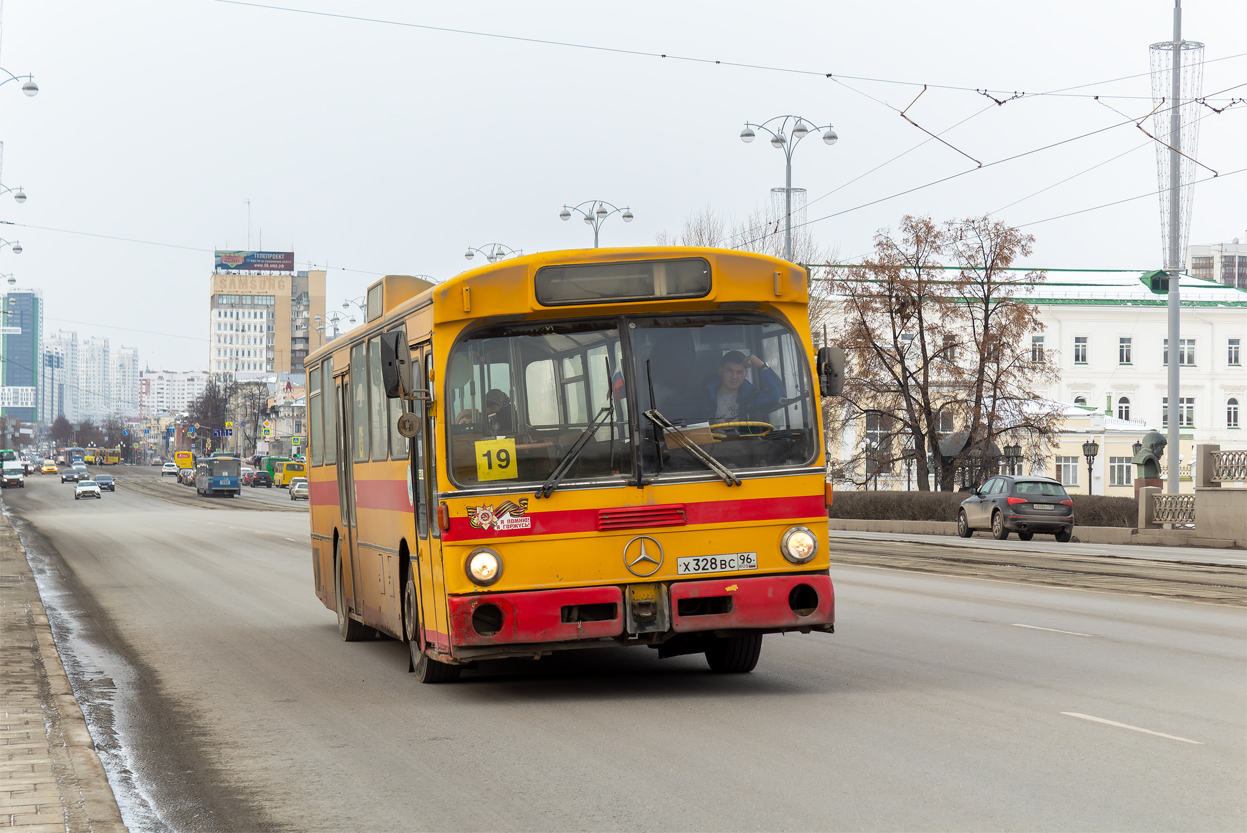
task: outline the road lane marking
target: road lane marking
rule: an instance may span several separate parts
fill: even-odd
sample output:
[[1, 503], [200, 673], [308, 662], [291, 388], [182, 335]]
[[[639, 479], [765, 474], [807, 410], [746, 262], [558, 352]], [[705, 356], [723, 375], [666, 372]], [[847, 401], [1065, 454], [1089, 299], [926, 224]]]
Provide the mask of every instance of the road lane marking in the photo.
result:
[[1030, 625], [1017, 623], [1013, 623], [1012, 626], [1029, 629], [1073, 635], [1086, 637], [1090, 637], [1094, 635], [1079, 632], [1075, 632]]
[[1203, 745], [1203, 742], [1188, 739], [1122, 723], [1102, 718], [1079, 713], [1069, 712], [1061, 712], [1061, 714], [1072, 717], [1139, 732], [1187, 743], [1199, 745]]
[[295, 542], [295, 539], [287, 537], [286, 536], [285, 540], [293, 542]]

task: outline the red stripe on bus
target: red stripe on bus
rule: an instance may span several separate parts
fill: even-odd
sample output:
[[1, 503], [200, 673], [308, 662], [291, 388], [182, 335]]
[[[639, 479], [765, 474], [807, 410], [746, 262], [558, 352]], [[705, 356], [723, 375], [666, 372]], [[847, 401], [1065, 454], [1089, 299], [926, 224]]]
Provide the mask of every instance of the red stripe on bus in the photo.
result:
[[[822, 494], [808, 496], [722, 501], [684, 504], [689, 525], [770, 521], [824, 516], [826, 511]], [[442, 536], [445, 541], [485, 538], [511, 538], [524, 536], [581, 533], [597, 533], [597, 509], [585, 509], [548, 512], [530, 512], [520, 517], [531, 521], [527, 528], [501, 530], [474, 528], [467, 517], [451, 517], [450, 530]], [[489, 498], [489, 505], [499, 505], [507, 498]]]
[[321, 506], [339, 506], [338, 484], [336, 480], [331, 481], [309, 482], [309, 502], [314, 505]]
[[411, 512], [413, 508], [409, 498], [406, 480], [379, 479], [375, 480], [355, 480], [356, 508]]

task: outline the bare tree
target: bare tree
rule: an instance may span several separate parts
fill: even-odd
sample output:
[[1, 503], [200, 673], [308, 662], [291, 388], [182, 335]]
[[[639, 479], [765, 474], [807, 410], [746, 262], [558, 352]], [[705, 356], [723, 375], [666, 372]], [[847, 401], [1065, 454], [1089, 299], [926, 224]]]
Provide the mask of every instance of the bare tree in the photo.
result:
[[[837, 274], [830, 280], [826, 319], [849, 357], [843, 398], [835, 414], [845, 434], [862, 435], [851, 457], [877, 472], [903, 460], [914, 467], [918, 489], [926, 490], [932, 472], [940, 490], [953, 490], [959, 471], [974, 485], [995, 467], [996, 438], [1028, 434], [1033, 448], [1054, 434], [1058, 413], [1038, 398], [1037, 390], [1055, 378], [1056, 366], [1032, 361], [1025, 338], [1043, 329], [1034, 307], [1026, 302], [1027, 291], [1047, 279], [1043, 272], [1010, 270], [1013, 260], [1031, 254], [1033, 238], [986, 217], [936, 226], [929, 218], [905, 216], [897, 235], [883, 230], [876, 235], [874, 256]], [[940, 260], [947, 255], [955, 261], [949, 268]]]

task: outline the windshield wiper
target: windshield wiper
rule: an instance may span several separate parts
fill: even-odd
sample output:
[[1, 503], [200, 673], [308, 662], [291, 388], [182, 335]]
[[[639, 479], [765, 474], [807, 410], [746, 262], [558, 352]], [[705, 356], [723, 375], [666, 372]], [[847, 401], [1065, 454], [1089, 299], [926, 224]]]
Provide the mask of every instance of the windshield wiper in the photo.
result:
[[654, 408], [644, 412], [644, 416], [664, 431], [662, 437], [675, 440], [676, 444], [688, 451], [695, 458], [721, 477], [728, 486], [739, 486], [743, 483], [732, 471], [711, 456], [685, 436], [681, 430]]
[[535, 494], [536, 498], [548, 498], [567, 474], [589, 440], [607, 417], [611, 415], [613, 408], [609, 401], [597, 414], [594, 419], [567, 452], [560, 460], [551, 474]]

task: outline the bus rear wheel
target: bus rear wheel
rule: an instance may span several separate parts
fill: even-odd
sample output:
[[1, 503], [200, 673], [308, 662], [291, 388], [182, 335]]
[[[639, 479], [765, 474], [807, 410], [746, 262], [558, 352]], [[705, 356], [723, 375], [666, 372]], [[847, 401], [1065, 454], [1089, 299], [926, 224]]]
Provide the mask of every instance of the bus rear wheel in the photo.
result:
[[423, 650], [423, 641], [419, 632], [418, 598], [413, 575], [409, 574], [405, 586], [403, 619], [411, 663], [410, 670], [416, 674], [417, 680], [423, 684], [433, 684], [455, 681], [460, 677], [461, 667], [440, 662], [429, 657]]
[[759, 659], [762, 642], [762, 634], [751, 634], [737, 637], [720, 637], [709, 635], [705, 656], [712, 671], [719, 673], [749, 673], [755, 668]]
[[334, 567], [335, 571], [335, 606], [338, 622], [339, 631], [343, 641], [349, 642], [360, 641], [365, 638], [367, 628], [361, 623], [351, 618], [347, 610], [344, 586], [344, 578], [339, 550], [339, 545], [335, 545]]

